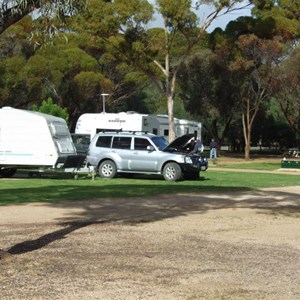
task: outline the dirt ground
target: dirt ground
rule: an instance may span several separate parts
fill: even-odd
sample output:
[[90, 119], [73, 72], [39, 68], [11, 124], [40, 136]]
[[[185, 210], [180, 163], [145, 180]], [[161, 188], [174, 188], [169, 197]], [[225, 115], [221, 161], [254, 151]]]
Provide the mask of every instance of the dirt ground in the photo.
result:
[[63, 202], [54, 204], [41, 203], [13, 206], [0, 206], [0, 246], [4, 251], [0, 252], [0, 300], [14, 299], [165, 299], [300, 299], [300, 185], [296, 187], [266, 189], [254, 191], [237, 191], [226, 193], [162, 195], [158, 197], [115, 199], [102, 199], [90, 201]]

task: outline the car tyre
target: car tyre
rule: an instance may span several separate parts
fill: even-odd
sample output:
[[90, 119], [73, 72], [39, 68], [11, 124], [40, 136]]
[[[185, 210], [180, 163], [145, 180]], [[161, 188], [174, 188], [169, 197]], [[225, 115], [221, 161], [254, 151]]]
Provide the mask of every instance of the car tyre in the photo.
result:
[[180, 167], [177, 163], [171, 162], [165, 165], [163, 169], [163, 175], [165, 180], [168, 181], [177, 181], [181, 179], [182, 177], [182, 171]]
[[116, 170], [116, 166], [114, 162], [110, 160], [104, 160], [100, 165], [98, 171], [101, 178], [105, 178], [110, 179], [115, 177], [117, 172]]

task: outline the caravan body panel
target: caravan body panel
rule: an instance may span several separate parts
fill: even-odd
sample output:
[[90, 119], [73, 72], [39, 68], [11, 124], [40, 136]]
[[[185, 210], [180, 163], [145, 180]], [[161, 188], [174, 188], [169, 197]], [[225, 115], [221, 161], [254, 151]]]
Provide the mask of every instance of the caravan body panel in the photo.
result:
[[159, 124], [157, 120], [154, 116], [144, 114], [140, 114], [132, 112], [122, 112], [120, 113], [87, 113], [80, 116], [77, 122], [75, 130], [75, 134], [89, 134], [92, 138], [98, 132], [118, 130], [123, 131], [141, 131], [157, 134]]
[[[179, 137], [186, 134], [192, 134], [196, 137], [201, 137], [202, 132], [202, 126], [201, 122], [194, 121], [190, 120], [174, 118], [175, 130], [175, 138]], [[168, 116], [166, 115], [157, 115], [156, 117], [159, 123], [159, 130], [158, 135], [163, 136], [168, 140], [169, 134], [169, 123]]]
[[71, 136], [66, 123], [63, 119], [56, 117], [36, 112], [17, 109], [9, 107], [5, 107], [0, 110], [0, 165], [19, 167], [20, 166], [28, 166], [55, 167], [59, 162], [63, 162], [69, 155], [76, 155], [76, 151], [72, 141]]

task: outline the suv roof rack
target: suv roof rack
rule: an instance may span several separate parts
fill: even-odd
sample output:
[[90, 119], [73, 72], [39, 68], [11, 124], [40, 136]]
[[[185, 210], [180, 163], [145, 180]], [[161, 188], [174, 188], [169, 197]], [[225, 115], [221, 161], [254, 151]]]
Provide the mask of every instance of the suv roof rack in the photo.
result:
[[143, 133], [147, 134], [150, 132], [148, 131], [138, 131], [134, 130], [136, 131], [127, 131], [133, 134], [139, 133]]
[[148, 131], [143, 131], [133, 130], [129, 130], [123, 131], [122, 127], [121, 129], [98, 129], [97, 128], [96, 133], [102, 133], [100, 132], [105, 133], [109, 132], [116, 133], [131, 133], [129, 134], [143, 133], [147, 134], [150, 132]]
[[122, 128], [118, 129], [96, 129], [96, 133], [99, 133], [104, 132], [102, 133], [109, 132], [117, 132], [115, 133], [123, 132]]

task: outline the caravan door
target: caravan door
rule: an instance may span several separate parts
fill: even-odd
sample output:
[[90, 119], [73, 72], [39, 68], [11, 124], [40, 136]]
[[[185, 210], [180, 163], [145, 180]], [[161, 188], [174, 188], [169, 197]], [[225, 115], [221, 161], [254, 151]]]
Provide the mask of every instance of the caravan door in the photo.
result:
[[5, 151], [3, 145], [2, 133], [2, 129], [0, 126], [0, 161], [4, 161], [5, 159]]

